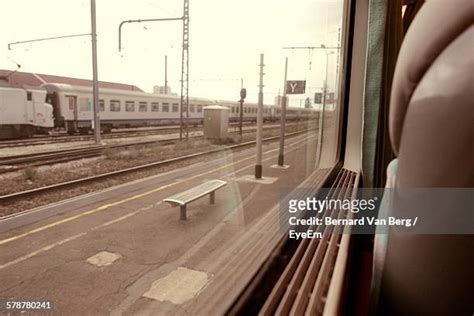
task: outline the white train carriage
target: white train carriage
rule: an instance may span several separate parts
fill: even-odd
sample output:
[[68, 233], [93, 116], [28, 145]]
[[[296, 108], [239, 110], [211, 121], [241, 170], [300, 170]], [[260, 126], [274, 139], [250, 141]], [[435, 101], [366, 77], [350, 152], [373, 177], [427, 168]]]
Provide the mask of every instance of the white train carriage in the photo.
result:
[[[151, 126], [180, 124], [180, 97], [172, 95], [153, 94], [133, 91], [101, 88], [99, 92], [99, 99], [101, 123], [102, 130], [109, 131], [113, 128]], [[71, 133], [82, 132], [86, 133], [93, 128], [92, 88], [88, 87], [49, 83], [42, 86], [48, 91], [47, 99], [53, 106], [55, 121], [55, 127], [64, 128]], [[230, 109], [229, 116], [230, 122], [237, 122], [240, 118], [240, 106], [239, 102], [221, 101], [214, 101], [209, 99], [189, 97], [189, 125], [196, 125], [201, 124], [203, 119], [203, 107], [210, 105], [219, 104]], [[243, 120], [253, 122], [257, 121], [257, 103], [243, 103]], [[287, 108], [287, 120], [296, 120], [309, 118], [308, 114], [314, 110], [305, 109]], [[277, 121], [280, 114], [280, 107], [264, 105], [264, 121]]]
[[[101, 123], [101, 127], [105, 132], [113, 128], [150, 126], [179, 124], [180, 116], [179, 108], [180, 102], [180, 96], [155, 94], [114, 89], [100, 88], [99, 93], [99, 100]], [[54, 108], [54, 114], [56, 118], [56, 127], [63, 127], [69, 132], [87, 132], [93, 128], [93, 117], [92, 88], [88, 87], [59, 84], [46, 84], [42, 86], [48, 91], [48, 97]], [[201, 124], [203, 115], [202, 110], [204, 106], [216, 104], [212, 100], [201, 98], [189, 98], [189, 124], [195, 125]]]
[[24, 88], [0, 87], [0, 139], [8, 139], [26, 137], [30, 137], [36, 133], [46, 133], [54, 127], [53, 106], [45, 102], [47, 91], [35, 88], [34, 89]]
[[[256, 122], [257, 118], [258, 110], [257, 111], [258, 104], [252, 103], [244, 102], [242, 106], [243, 112], [243, 122]], [[229, 120], [232, 122], [238, 122], [240, 119], [240, 102], [221, 101], [223, 100], [218, 101], [219, 104], [227, 107], [230, 109], [229, 116]], [[264, 105], [264, 109], [263, 118], [264, 122], [269, 122], [274, 121], [278, 118], [275, 117], [275, 110], [276, 106]]]

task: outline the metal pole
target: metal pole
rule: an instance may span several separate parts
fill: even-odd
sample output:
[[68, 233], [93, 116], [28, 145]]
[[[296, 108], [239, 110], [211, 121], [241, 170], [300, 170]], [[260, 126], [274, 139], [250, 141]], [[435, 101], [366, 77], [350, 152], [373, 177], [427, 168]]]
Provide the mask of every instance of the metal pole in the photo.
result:
[[319, 168], [321, 156], [323, 138], [324, 122], [324, 117], [326, 101], [327, 86], [328, 68], [328, 52], [329, 51], [325, 50], [326, 54], [326, 68], [325, 79], [323, 89], [323, 100], [322, 113], [320, 110], [319, 127], [319, 150], [318, 159], [317, 163]]
[[[189, 0], [184, 0], [182, 22], [183, 20], [183, 29], [182, 52], [182, 63], [181, 82], [180, 117], [180, 141], [183, 139], [183, 131], [187, 141], [189, 136], [188, 131], [189, 103]], [[183, 106], [185, 106], [186, 114], [186, 120], [183, 119]], [[184, 126], [184, 132], [183, 130], [183, 124]]]
[[[239, 133], [240, 137], [242, 137], [242, 133], [243, 117], [243, 104], [244, 100], [241, 96], [239, 103], [240, 103], [239, 114]], [[243, 78], [241, 78], [241, 92], [243, 88]]]
[[240, 102], [240, 107], [239, 112], [240, 116], [239, 121], [239, 132], [240, 136], [242, 136], [242, 132], [243, 118], [243, 101], [244, 103], [243, 99], [240, 99], [239, 104]]
[[94, 120], [94, 128], [95, 142], [100, 144], [101, 138], [101, 127], [100, 123], [99, 102], [99, 87], [98, 82], [97, 59], [97, 51], [96, 28], [96, 9], [95, 0], [91, 0], [91, 28], [92, 50], [93, 77], [93, 98]]
[[165, 75], [164, 73], [165, 77], [165, 94], [168, 94], [168, 87], [167, 72], [167, 55], [165, 55]]
[[263, 121], [263, 78], [264, 56], [262, 53], [260, 56], [260, 72], [259, 89], [258, 100], [257, 123], [257, 143], [256, 141], [257, 147], [256, 162], [255, 171], [255, 179], [262, 179], [262, 143]]
[[284, 163], [284, 140], [285, 134], [286, 112], [287, 100], [286, 93], [287, 77], [288, 57], [285, 58], [284, 80], [283, 97], [282, 101], [280, 129], [280, 144], [278, 160], [278, 165], [283, 167]]

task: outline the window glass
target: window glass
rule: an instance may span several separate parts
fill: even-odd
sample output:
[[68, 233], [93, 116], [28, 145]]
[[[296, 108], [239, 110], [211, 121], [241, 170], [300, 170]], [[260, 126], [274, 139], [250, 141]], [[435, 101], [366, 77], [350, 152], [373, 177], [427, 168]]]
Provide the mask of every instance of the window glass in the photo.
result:
[[146, 102], [139, 102], [139, 112], [147, 112], [148, 108], [148, 103]]
[[87, 98], [79, 98], [79, 111], [84, 112], [90, 111], [91, 109], [91, 103], [89, 99]]
[[110, 103], [110, 111], [113, 112], [119, 112], [121, 111], [121, 107], [120, 100], [111, 100]]
[[135, 102], [133, 101], [126, 101], [125, 106], [126, 112], [134, 112], [135, 110]]
[[75, 109], [75, 105], [76, 99], [74, 96], [66, 96], [68, 104], [69, 110], [73, 110]]
[[[344, 34], [341, 29], [354, 29], [366, 15], [349, 11], [343, 13], [349, 18], [342, 23], [342, 0], [285, 0], [196, 1], [191, 3], [191, 54], [181, 70], [181, 24], [128, 23], [121, 39], [121, 52], [117, 51], [117, 26], [123, 19], [181, 16], [181, 1], [98, 1], [99, 59], [100, 100], [95, 104], [91, 86], [45, 84], [46, 89], [19, 90], [22, 98], [37, 101], [48, 92], [52, 93], [54, 121], [46, 110], [44, 127], [58, 133], [114, 132], [102, 138], [110, 149], [95, 158], [59, 165], [41, 175], [38, 183], [30, 185], [19, 172], [11, 177], [16, 183], [0, 175], [1, 196], [11, 189], [25, 189], [161, 162], [167, 164], [94, 184], [87, 183], [71, 190], [19, 202], [18, 209], [55, 206], [44, 214], [58, 214], [57, 218], [27, 212], [20, 217], [11, 217], [13, 231], [3, 231], [6, 252], [0, 264], [1, 293], [15, 299], [50, 299], [56, 314], [107, 314], [119, 308], [125, 314], [173, 314], [203, 310], [196, 303], [207, 303], [209, 288], [226, 283], [226, 295], [212, 297], [221, 300], [215, 315], [221, 311], [255, 310], [243, 302], [224, 302], [225, 298], [245, 297], [237, 291], [259, 292], [255, 300], [263, 305], [264, 295], [271, 287], [248, 289], [249, 279], [266, 269], [257, 266], [261, 261], [270, 264], [264, 256], [271, 253], [275, 244], [282, 240], [285, 216], [275, 209], [289, 190], [302, 184], [304, 192], [320, 192], [309, 187], [337, 176], [330, 171], [336, 161], [327, 154], [336, 151], [343, 167], [358, 171], [361, 165], [347, 163], [350, 156], [337, 142], [352, 133], [352, 117], [358, 108], [341, 108], [338, 95], [353, 99], [354, 82], [364, 89], [364, 82], [350, 78], [338, 78], [337, 73], [360, 73], [354, 58], [340, 43], [350, 43], [351, 53], [367, 46], [352, 39], [368, 34]], [[0, 1], [1, 37], [13, 41], [65, 34], [89, 27], [89, 6], [87, 1], [54, 1], [65, 5], [46, 6], [52, 1]], [[10, 56], [45, 74], [58, 75], [56, 82], [75, 82], [89, 72], [90, 54], [88, 39], [85, 51], [78, 40], [66, 40], [21, 46]], [[284, 162], [290, 168], [277, 170], [270, 167], [280, 161], [279, 147], [282, 95], [284, 91], [285, 58], [288, 58], [287, 80], [307, 83], [301, 94], [288, 94]], [[234, 146], [257, 140], [256, 121], [261, 53], [264, 53], [262, 86], [265, 121], [275, 121], [260, 133], [264, 140], [260, 156], [254, 144], [236, 151]], [[320, 270], [326, 272], [319, 288], [324, 298], [331, 283], [332, 262], [341, 258], [325, 240], [307, 241], [313, 251], [322, 248]], [[205, 194], [181, 208], [162, 201], [202, 185]], [[176, 289], [182, 279], [188, 279], [193, 291], [187, 298], [173, 289], [158, 298], [168, 280], [177, 280]], [[211, 196], [205, 183], [212, 179], [225, 181], [225, 185]], [[329, 236], [335, 228], [318, 227], [336, 248], [344, 236]], [[180, 127], [181, 93], [189, 96], [188, 108], [183, 107], [184, 121], [189, 110], [189, 120]], [[245, 272], [242, 278], [235, 280], [233, 256], [239, 256], [238, 266]], [[17, 205], [0, 205], [0, 217], [17, 211]], [[302, 297], [302, 313], [313, 314], [309, 297]], [[100, 109], [101, 127], [93, 124], [93, 105]], [[383, 1], [345, 1], [352, 8]], [[291, 241], [278, 248], [295, 251], [300, 241]], [[324, 300], [316, 302], [318, 314], [324, 312]], [[260, 167], [260, 157], [263, 182], [254, 178]], [[338, 86], [345, 86], [352, 93], [338, 93]], [[10, 60], [0, 67], [15, 70]], [[343, 218], [347, 212], [333, 211], [332, 215]], [[274, 279], [278, 276], [263, 274], [261, 280]], [[73, 145], [92, 145], [94, 138], [90, 134], [87, 143]], [[224, 107], [224, 115], [213, 109], [217, 105]], [[243, 133], [239, 134], [240, 115], [243, 119]], [[323, 215], [297, 212], [295, 216]], [[301, 118], [312, 112], [314, 120]], [[91, 195], [73, 197], [86, 192], [95, 192]], [[231, 310], [223, 307], [228, 304], [235, 304]], [[28, 111], [35, 105], [28, 101]], [[338, 131], [340, 125], [349, 131]], [[194, 157], [183, 161], [175, 158]]]

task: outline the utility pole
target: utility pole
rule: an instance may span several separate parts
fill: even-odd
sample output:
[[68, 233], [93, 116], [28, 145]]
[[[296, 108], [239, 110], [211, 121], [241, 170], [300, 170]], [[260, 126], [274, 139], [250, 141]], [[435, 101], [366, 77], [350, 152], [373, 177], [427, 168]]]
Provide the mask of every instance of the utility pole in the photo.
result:
[[189, 136], [188, 130], [189, 116], [189, 0], [184, 0], [183, 11], [183, 18], [182, 16], [183, 24], [182, 51], [182, 61], [181, 84], [180, 114], [180, 141], [183, 137], [183, 106], [185, 106], [186, 113], [185, 128], [185, 137], [187, 141]]
[[168, 88], [167, 71], [167, 55], [165, 55], [165, 67], [164, 80], [165, 80], [164, 84], [165, 90], [165, 94], [168, 94]]
[[278, 160], [278, 165], [282, 167], [283, 165], [284, 167], [284, 141], [285, 133], [286, 113], [287, 99], [286, 95], [287, 91], [286, 87], [287, 85], [287, 73], [288, 61], [288, 57], [285, 58], [284, 80], [283, 96], [282, 101], [280, 128], [280, 144]]
[[94, 128], [95, 142], [100, 144], [101, 138], [101, 131], [99, 101], [99, 88], [98, 81], [97, 58], [97, 51], [96, 28], [96, 9], [95, 0], [91, 0], [91, 28], [92, 50], [93, 77], [93, 99], [94, 121]]
[[257, 151], [256, 156], [255, 177], [257, 179], [262, 179], [262, 144], [263, 122], [263, 79], [264, 71], [263, 73], [264, 61], [264, 56], [262, 53], [260, 56], [260, 69], [259, 90], [258, 99], [257, 122], [257, 143], [256, 141]]
[[318, 167], [320, 162], [321, 156], [323, 138], [324, 126], [324, 119], [326, 103], [327, 86], [328, 72], [328, 57], [330, 53], [326, 50], [326, 65], [325, 78], [323, 88], [323, 94], [322, 99], [323, 97], [322, 110], [319, 114], [319, 135], [318, 139], [319, 145], [319, 149], [317, 161]]

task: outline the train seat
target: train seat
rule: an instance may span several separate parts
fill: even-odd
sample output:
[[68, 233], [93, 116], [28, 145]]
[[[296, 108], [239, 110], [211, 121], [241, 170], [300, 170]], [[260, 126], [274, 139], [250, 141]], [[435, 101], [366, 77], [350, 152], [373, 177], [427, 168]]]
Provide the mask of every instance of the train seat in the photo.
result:
[[[393, 149], [398, 160], [389, 166], [388, 187], [403, 188], [474, 188], [474, 148], [473, 144], [474, 130], [474, 106], [473, 56], [474, 48], [474, 6], [471, 0], [452, 1], [426, 1], [412, 23], [406, 35], [399, 54], [393, 82], [390, 109], [390, 135]], [[378, 315], [418, 315], [423, 314], [472, 315], [474, 308], [474, 235], [404, 234], [390, 230], [387, 236], [375, 235], [374, 268], [372, 282], [372, 311]], [[383, 202], [380, 213], [390, 213], [389, 204]], [[446, 208], [446, 216], [450, 216], [451, 209]]]

